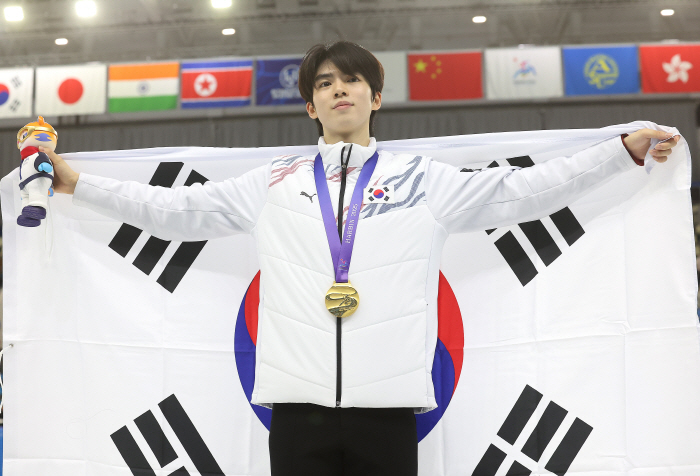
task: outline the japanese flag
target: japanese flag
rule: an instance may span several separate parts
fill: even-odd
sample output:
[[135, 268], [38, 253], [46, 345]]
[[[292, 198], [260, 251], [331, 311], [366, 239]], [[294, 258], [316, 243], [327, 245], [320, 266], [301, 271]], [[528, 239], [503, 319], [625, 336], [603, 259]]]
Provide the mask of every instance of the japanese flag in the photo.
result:
[[89, 64], [85, 65], [49, 67], [40, 67], [36, 69], [36, 91], [35, 114], [48, 116], [57, 115], [98, 114], [106, 112], [106, 86], [107, 70], [105, 64]]
[[17, 68], [13, 69], [4, 69], [0, 70], [0, 118], [23, 117], [28, 117], [32, 115], [32, 98], [34, 74], [32, 68]]

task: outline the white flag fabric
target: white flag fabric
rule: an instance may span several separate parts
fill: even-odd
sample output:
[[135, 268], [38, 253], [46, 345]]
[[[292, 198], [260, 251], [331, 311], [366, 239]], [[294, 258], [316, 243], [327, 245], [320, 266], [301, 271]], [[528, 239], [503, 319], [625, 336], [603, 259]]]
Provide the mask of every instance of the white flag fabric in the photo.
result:
[[[690, 197], [690, 155], [683, 139], [667, 162], [647, 174], [643, 167], [624, 173], [552, 216], [506, 228], [451, 236], [446, 244], [438, 300], [438, 346], [433, 374], [439, 408], [417, 416], [420, 476], [501, 476], [507, 474], [631, 476], [697, 476], [700, 472], [700, 350], [696, 311], [696, 273]], [[16, 227], [15, 218], [20, 211], [17, 170], [1, 180], [5, 272], [4, 475], [103, 476], [194, 474], [221, 475], [268, 475], [267, 441], [271, 410], [249, 404], [254, 376], [259, 271], [253, 239], [243, 235], [195, 243], [166, 242], [72, 204], [70, 196], [54, 195], [46, 222], [36, 229]], [[175, 187], [236, 176], [281, 154], [313, 154], [316, 146], [254, 149], [179, 148], [64, 154], [78, 171]], [[468, 169], [514, 165], [526, 167], [653, 124], [635, 123], [601, 129], [487, 134], [378, 143], [380, 149], [428, 156]]]
[[16, 68], [12, 69], [0, 69], [0, 118], [28, 117], [32, 115], [32, 104], [34, 73], [33, 68]]
[[486, 95], [488, 99], [521, 99], [563, 96], [563, 84], [560, 47], [528, 47], [524, 48], [509, 48], [485, 49]]
[[385, 75], [384, 80], [384, 86], [382, 92], [382, 103], [401, 103], [407, 101], [408, 82], [407, 73], [407, 53], [403, 51], [401, 52], [386, 52], [374, 53], [374, 56], [379, 60], [383, 67]]
[[36, 74], [35, 114], [47, 116], [91, 114], [103, 114], [106, 110], [107, 68], [106, 64], [84, 64], [86, 65], [37, 67]]

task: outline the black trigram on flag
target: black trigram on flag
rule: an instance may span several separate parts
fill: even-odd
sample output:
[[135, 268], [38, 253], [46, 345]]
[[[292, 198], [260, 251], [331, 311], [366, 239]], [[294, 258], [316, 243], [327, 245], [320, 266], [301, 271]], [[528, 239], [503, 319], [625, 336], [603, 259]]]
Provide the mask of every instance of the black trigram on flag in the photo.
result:
[[[538, 273], [534, 264], [512, 231], [507, 231], [504, 235], [497, 239], [494, 243], [523, 286], [530, 282]], [[518, 224], [520, 228], [534, 248], [537, 254], [544, 264], [548, 266], [562, 254], [554, 239], [541, 220], [537, 220]], [[581, 225], [568, 207], [567, 207], [549, 216], [569, 247], [585, 234]], [[518, 166], [523, 168], [533, 166], [534, 162], [529, 155], [506, 159], [511, 166]], [[488, 167], [499, 167], [498, 163], [494, 160]], [[493, 233], [495, 229], [485, 231], [489, 235]], [[462, 171], [474, 171], [470, 169], [462, 169]]]
[[[205, 245], [207, 241], [181, 243], [157, 279], [157, 283], [170, 292], [174, 291]], [[136, 257], [133, 263], [135, 267], [149, 276], [158, 262], [162, 258], [171, 242], [151, 236]], [[127, 255], [143, 231], [128, 224], [123, 223], [108, 246], [123, 257]], [[164, 162], [159, 164], [149, 184], [155, 186], [172, 187], [180, 171], [185, 165], [181, 162]], [[208, 179], [193, 170], [185, 181], [185, 186], [189, 186], [195, 183], [205, 183]]]
[[8, 107], [15, 113], [20, 106], [22, 104], [16, 99], [14, 99]]
[[[510, 466], [505, 476], [529, 476], [532, 472], [527, 466], [532, 464], [529, 460], [536, 463], [540, 460], [545, 450], [562, 424], [568, 411], [550, 400], [533, 430], [521, 448], [521, 453], [530, 459], [518, 458], [527, 464], [514, 460]], [[545, 465], [545, 469], [559, 476], [564, 476], [593, 429], [590, 425], [581, 420], [577, 417], [569, 428]], [[506, 418], [497, 435], [509, 445], [513, 446], [542, 400], [542, 393], [527, 385]], [[473, 472], [471, 476], [494, 476], [506, 459], [507, 453], [492, 443], [488, 448]]]
[[21, 79], [17, 76], [16, 76], [12, 78], [10, 82], [16, 88], [22, 85], [22, 83]]
[[[158, 405], [167, 422], [172, 429], [195, 469], [203, 476], [224, 476], [223, 472], [187, 414], [175, 395], [171, 395]], [[168, 466], [175, 468], [167, 476], [189, 476], [190, 474], [168, 439], [153, 413], [149, 410], [133, 420], [161, 468]], [[149, 464], [145, 455], [127, 426], [124, 426], [110, 436], [124, 460], [134, 476], [156, 476], [155, 469]]]

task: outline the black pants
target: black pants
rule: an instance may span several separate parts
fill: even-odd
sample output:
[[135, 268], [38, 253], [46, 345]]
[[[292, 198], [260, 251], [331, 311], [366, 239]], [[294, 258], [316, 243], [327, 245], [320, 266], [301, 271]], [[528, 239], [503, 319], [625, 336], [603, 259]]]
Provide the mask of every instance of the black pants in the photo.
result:
[[417, 476], [417, 441], [416, 424], [413, 409], [407, 408], [331, 408], [310, 404], [283, 403], [273, 405], [269, 444], [272, 476]]

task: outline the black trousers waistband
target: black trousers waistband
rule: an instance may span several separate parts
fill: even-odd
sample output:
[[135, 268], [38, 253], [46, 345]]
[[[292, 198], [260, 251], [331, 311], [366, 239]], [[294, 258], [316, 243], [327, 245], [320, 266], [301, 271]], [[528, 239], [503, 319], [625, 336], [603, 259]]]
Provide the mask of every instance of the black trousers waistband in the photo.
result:
[[273, 405], [269, 445], [272, 476], [294, 476], [298, 475], [313, 476], [378, 476], [382, 475], [417, 476], [417, 438], [415, 416], [412, 408], [331, 408], [310, 404], [282, 403]]

